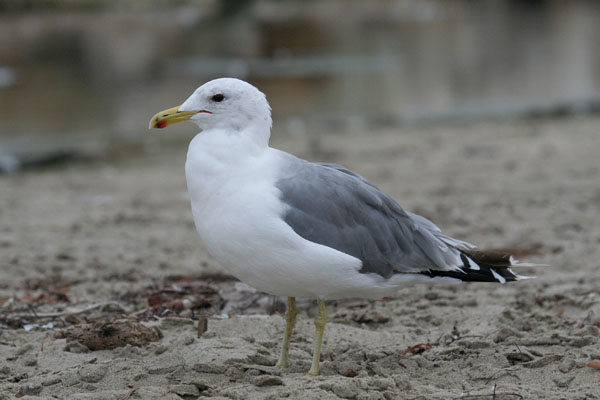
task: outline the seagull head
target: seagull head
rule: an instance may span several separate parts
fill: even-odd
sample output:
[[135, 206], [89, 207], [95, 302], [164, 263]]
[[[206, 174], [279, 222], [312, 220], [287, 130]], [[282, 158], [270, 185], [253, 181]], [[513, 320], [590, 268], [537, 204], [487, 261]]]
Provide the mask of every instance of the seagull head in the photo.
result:
[[150, 121], [149, 128], [163, 128], [175, 123], [189, 120], [197, 124], [202, 130], [219, 129], [230, 131], [240, 131], [248, 129], [257, 129], [269, 133], [272, 124], [270, 107], [264, 94], [247, 82], [233, 78], [220, 78], [208, 82], [196, 89], [192, 95], [179, 106], [164, 110], [154, 115]]

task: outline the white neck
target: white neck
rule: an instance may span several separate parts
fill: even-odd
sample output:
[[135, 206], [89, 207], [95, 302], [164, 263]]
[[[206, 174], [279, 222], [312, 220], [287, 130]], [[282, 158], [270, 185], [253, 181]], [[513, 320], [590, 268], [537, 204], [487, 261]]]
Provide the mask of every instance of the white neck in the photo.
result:
[[220, 193], [224, 190], [232, 190], [227, 185], [233, 185], [237, 180], [244, 179], [249, 169], [262, 154], [269, 149], [268, 144], [268, 135], [259, 135], [254, 131], [245, 130], [239, 131], [212, 129], [197, 134], [190, 143], [185, 167], [188, 190], [190, 197], [197, 204], [206, 204], [216, 194]]

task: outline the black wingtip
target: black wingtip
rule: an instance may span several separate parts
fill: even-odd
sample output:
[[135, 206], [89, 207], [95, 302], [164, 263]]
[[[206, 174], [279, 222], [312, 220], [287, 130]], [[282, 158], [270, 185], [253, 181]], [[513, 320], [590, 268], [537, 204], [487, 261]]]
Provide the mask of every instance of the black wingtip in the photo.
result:
[[432, 277], [448, 277], [467, 282], [489, 282], [502, 283], [515, 281], [530, 278], [530, 277], [518, 275], [509, 268], [513, 265], [513, 258], [508, 254], [492, 252], [476, 251], [475, 252], [461, 251], [460, 256], [464, 266], [459, 270], [452, 270], [448, 271], [432, 270], [424, 272], [422, 274]]

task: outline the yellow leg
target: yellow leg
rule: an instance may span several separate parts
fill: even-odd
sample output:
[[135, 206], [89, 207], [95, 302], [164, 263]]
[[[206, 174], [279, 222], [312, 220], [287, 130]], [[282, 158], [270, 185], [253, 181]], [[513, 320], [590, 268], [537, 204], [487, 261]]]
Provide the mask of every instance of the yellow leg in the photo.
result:
[[314, 321], [316, 329], [315, 345], [314, 349], [312, 366], [308, 373], [309, 375], [316, 376], [319, 374], [320, 366], [319, 368], [322, 340], [325, 326], [327, 319], [325, 304], [324, 300], [319, 300], [318, 305], [318, 314]]
[[290, 344], [290, 340], [293, 329], [295, 325], [297, 313], [295, 305], [295, 297], [288, 297], [288, 304], [286, 314], [285, 313], [286, 324], [281, 352], [279, 361], [276, 365], [277, 368], [287, 368], [289, 365], [288, 355]]

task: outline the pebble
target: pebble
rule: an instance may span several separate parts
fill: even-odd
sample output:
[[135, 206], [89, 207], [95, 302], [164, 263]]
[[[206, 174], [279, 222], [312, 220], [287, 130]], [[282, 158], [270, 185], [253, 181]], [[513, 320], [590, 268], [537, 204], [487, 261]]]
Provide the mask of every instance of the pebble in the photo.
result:
[[260, 387], [267, 386], [271, 386], [284, 385], [283, 381], [280, 377], [276, 376], [266, 375], [268, 376], [261, 376], [255, 379], [254, 381], [254, 385]]

